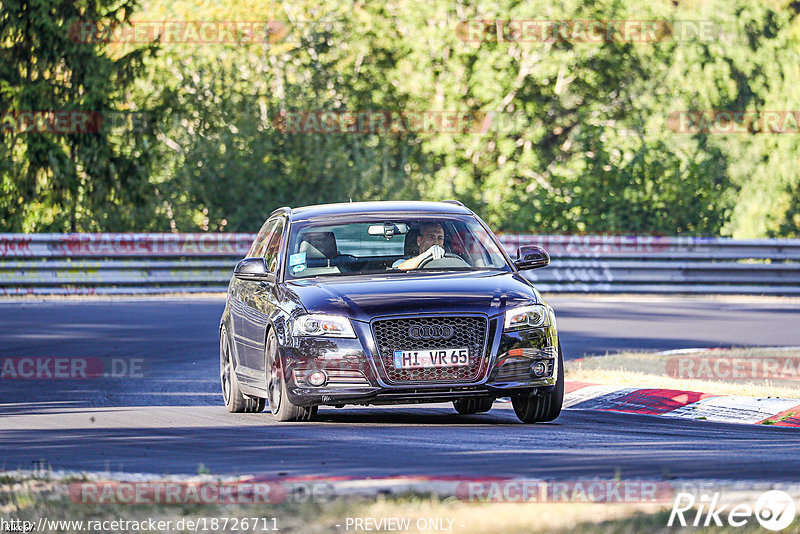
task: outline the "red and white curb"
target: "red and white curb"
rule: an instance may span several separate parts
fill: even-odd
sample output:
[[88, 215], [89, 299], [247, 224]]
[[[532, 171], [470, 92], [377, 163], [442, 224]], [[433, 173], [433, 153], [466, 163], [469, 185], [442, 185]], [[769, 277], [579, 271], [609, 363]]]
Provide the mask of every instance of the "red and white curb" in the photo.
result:
[[699, 392], [667, 389], [624, 388], [615, 386], [583, 383], [567, 381], [565, 387], [564, 408], [631, 413], [735, 423], [758, 424], [787, 427], [800, 427], [800, 399], [789, 399], [769, 397], [762, 398], [728, 395], [717, 395]]

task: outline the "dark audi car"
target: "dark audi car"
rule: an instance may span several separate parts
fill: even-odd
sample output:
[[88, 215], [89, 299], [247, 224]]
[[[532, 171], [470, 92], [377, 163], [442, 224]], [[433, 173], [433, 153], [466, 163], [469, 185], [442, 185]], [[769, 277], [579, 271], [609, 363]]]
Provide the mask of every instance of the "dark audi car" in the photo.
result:
[[320, 405], [452, 402], [457, 413], [471, 414], [489, 411], [498, 397], [510, 397], [517, 417], [525, 423], [551, 421], [560, 414], [564, 389], [563, 362], [554, 313], [520, 271], [549, 265], [549, 256], [541, 247], [520, 247], [518, 259], [511, 259], [484, 222], [458, 201], [350, 203], [278, 209], [269, 216], [244, 259], [235, 267], [220, 325], [220, 372], [224, 400], [229, 412], [261, 412], [267, 405], [279, 421], [311, 421]]

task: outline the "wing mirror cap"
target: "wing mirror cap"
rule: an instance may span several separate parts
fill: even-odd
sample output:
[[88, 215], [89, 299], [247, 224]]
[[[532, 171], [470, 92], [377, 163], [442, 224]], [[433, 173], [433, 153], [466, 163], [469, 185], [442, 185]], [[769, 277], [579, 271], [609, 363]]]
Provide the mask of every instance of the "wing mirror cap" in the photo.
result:
[[530, 245], [528, 246], [523, 246], [518, 249], [518, 259], [514, 261], [515, 266], [520, 270], [528, 270], [548, 266], [550, 262], [550, 257], [545, 249], [539, 246]]
[[253, 280], [257, 281], [267, 278], [271, 275], [267, 268], [265, 259], [260, 257], [251, 257], [239, 261], [234, 269], [234, 276], [239, 279], [246, 280]]

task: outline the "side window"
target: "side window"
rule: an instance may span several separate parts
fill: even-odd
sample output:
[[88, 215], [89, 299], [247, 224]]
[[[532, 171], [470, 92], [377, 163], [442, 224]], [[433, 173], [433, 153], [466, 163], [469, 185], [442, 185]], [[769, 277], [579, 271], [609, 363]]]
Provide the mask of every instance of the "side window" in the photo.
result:
[[264, 223], [248, 253], [248, 257], [259, 257], [263, 256], [267, 243], [271, 235], [270, 229], [276, 225], [277, 219], [269, 220]]
[[278, 259], [284, 226], [284, 219], [282, 217], [276, 221], [276, 225], [270, 228], [270, 237], [265, 248], [264, 257], [266, 261], [267, 267], [270, 272], [275, 272], [277, 267]]

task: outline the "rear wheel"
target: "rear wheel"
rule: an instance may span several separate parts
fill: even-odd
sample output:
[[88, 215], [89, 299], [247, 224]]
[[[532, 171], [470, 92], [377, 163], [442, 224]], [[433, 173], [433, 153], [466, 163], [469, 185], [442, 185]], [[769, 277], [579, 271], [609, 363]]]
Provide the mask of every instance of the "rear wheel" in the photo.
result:
[[456, 411], [460, 414], [472, 414], [488, 412], [492, 407], [494, 399], [490, 398], [466, 398], [464, 399], [458, 399], [453, 401], [453, 405]]
[[292, 404], [288, 397], [284, 375], [280, 362], [277, 339], [274, 332], [271, 328], [267, 337], [266, 350], [266, 371], [268, 398], [270, 410], [276, 419], [281, 422], [292, 421], [310, 421], [317, 415], [318, 406], [305, 407]]
[[246, 396], [241, 392], [238, 380], [235, 371], [226, 329], [223, 327], [220, 332], [220, 377], [224, 403], [229, 412], [234, 413], [254, 413], [263, 411], [265, 404], [265, 399]]
[[564, 383], [563, 356], [559, 340], [557, 368], [557, 382], [553, 391], [542, 395], [534, 396], [524, 395], [512, 396], [512, 405], [517, 416], [522, 422], [527, 423], [546, 422], [554, 420], [559, 416], [562, 408], [564, 392]]

